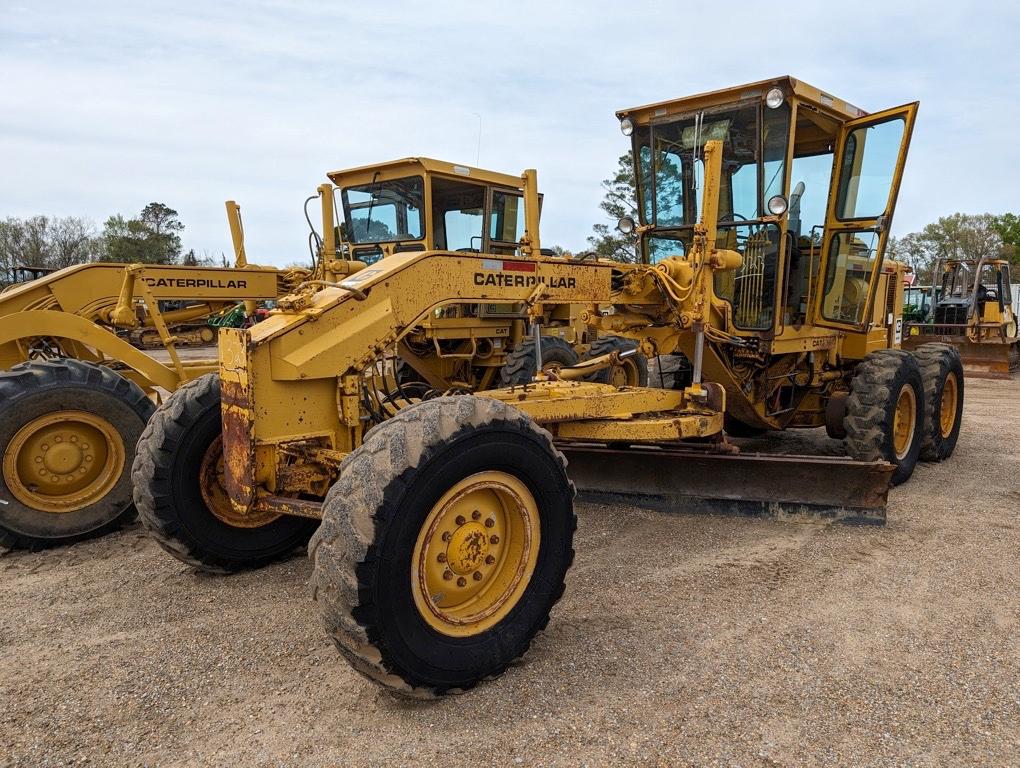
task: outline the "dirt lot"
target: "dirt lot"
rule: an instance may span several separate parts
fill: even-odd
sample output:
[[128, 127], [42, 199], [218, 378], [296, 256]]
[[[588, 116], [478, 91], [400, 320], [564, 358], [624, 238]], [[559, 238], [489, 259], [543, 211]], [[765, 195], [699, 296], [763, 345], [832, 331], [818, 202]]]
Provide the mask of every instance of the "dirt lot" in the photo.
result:
[[1016, 765], [1020, 759], [1020, 650], [1017, 643], [1020, 533], [1020, 382], [971, 382], [963, 435], [956, 457], [946, 465], [921, 467], [908, 486], [893, 491], [885, 528], [687, 516], [583, 505], [568, 592], [530, 655], [502, 678], [465, 695], [430, 703], [405, 703], [380, 692], [351, 671], [325, 639], [307, 595], [308, 563], [301, 557], [259, 572], [216, 578], [200, 575], [163, 554], [137, 528], [71, 548], [0, 556], [0, 765], [422, 765], [912, 765]]

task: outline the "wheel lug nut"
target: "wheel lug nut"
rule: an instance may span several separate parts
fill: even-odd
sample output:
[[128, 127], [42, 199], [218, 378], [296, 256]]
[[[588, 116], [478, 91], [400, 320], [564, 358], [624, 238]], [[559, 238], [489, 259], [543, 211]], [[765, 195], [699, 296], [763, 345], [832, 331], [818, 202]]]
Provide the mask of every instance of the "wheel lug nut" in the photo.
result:
[[452, 579], [454, 575], [451, 570], [445, 570], [443, 574], [443, 579], [448, 581]]
[[487, 555], [485, 559], [485, 563], [488, 565], [492, 565], [495, 561], [495, 557], [491, 555]]
[[71, 436], [70, 438], [71, 442], [76, 442], [78, 441], [78, 437], [76, 436]]
[[461, 526], [465, 524], [466, 520], [463, 515], [458, 515], [455, 520], [456, 524], [459, 526]]
[[49, 447], [48, 444], [45, 443], [41, 445], [41, 449], [44, 451], [47, 451]]
[[457, 585], [458, 587], [462, 587], [466, 586], [467, 582], [465, 578], [464, 577], [460, 577], [457, 581]]
[[42, 461], [42, 457], [38, 457], [38, 455], [35, 459], [36, 464], [37, 463], [41, 463]]
[[441, 537], [444, 542], [448, 542], [451, 538], [451, 534], [448, 532], [443, 532]]
[[88, 450], [89, 448], [89, 444], [83, 442], [82, 447], [84, 450]]
[[491, 518], [487, 518], [485, 522], [485, 526], [489, 528], [493, 528], [495, 524], [495, 520]]
[[441, 552], [437, 556], [437, 561], [441, 563], [445, 563], [447, 560], [447, 556], [446, 554]]
[[495, 535], [494, 535], [490, 537], [490, 544], [491, 544], [495, 545], [499, 543], [499, 537]]
[[55, 438], [55, 442], [62, 442], [62, 438], [63, 439], [61, 436], [56, 436]]
[[475, 571], [472, 576], [475, 581], [479, 581], [482, 579], [482, 575], [479, 571]]
[[472, 512], [472, 519], [474, 520], [478, 520], [481, 516], [480, 511], [476, 510]]

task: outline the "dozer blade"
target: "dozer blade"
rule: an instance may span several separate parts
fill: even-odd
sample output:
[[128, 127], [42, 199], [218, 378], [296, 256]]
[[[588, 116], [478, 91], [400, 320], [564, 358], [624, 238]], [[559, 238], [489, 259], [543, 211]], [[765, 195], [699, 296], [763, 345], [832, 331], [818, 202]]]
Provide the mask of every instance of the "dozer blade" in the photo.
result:
[[986, 343], [980, 344], [967, 341], [958, 345], [964, 367], [964, 377], [996, 379], [1008, 379], [1020, 369], [1020, 342], [1005, 343]]
[[678, 447], [642, 446], [619, 450], [590, 444], [560, 443], [556, 446], [568, 457], [568, 475], [577, 488], [579, 500], [597, 503], [630, 505], [661, 511], [686, 513], [735, 514], [769, 517], [803, 516], [854, 523], [884, 524], [888, 492], [894, 467], [889, 462], [862, 462], [844, 458], [751, 453], [733, 455], [707, 452]]

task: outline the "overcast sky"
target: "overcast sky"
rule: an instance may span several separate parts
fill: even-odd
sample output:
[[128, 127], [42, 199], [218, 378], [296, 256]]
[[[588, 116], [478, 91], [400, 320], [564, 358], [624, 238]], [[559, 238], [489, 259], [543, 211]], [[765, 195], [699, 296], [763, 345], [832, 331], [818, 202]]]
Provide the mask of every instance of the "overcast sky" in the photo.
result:
[[922, 101], [893, 230], [901, 235], [950, 212], [1020, 212], [1020, 58], [1016, 54], [1020, 7], [1017, 2], [739, 2], [418, 2], [61, 2], [0, 0], [0, 217], [38, 214], [85, 215], [100, 223], [113, 212], [135, 215], [150, 200], [177, 208], [186, 227], [183, 246], [214, 255], [231, 250], [222, 201], [236, 198], [244, 211], [249, 259], [280, 264], [305, 258], [307, 229], [300, 207], [328, 170], [414, 155], [475, 164], [481, 122], [480, 166], [513, 173], [535, 166], [544, 193], [543, 244], [580, 249], [600, 213], [600, 185], [626, 147], [614, 110], [789, 73], [872, 112], [918, 99]]

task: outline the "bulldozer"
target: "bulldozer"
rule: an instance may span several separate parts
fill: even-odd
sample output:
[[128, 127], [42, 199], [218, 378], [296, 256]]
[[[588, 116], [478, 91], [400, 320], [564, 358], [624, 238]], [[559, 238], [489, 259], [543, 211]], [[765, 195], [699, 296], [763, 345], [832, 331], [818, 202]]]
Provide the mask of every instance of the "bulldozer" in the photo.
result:
[[[336, 240], [329, 242], [315, 234], [327, 262], [339, 253], [370, 266], [393, 255], [430, 249], [503, 256], [516, 254], [524, 224], [523, 191], [521, 177], [429, 158], [414, 157], [327, 173], [335, 188], [319, 187], [323, 205], [328, 207], [340, 197], [343, 221], [336, 231]], [[637, 348], [634, 341], [604, 334], [599, 336], [581, 321], [577, 306], [545, 304], [539, 343], [525, 329], [529, 319], [519, 303], [490, 302], [448, 305], [437, 309], [399, 341], [394, 372], [406, 392], [421, 395], [455, 389], [468, 391], [530, 382], [539, 355], [546, 370], [554, 371], [614, 351], [624, 352]], [[599, 381], [631, 385], [647, 384], [647, 363], [640, 354], [625, 356], [615, 365], [594, 374]]]
[[926, 315], [905, 324], [904, 349], [914, 349], [933, 342], [951, 344], [959, 350], [963, 363], [965, 375], [977, 378], [1007, 379], [1020, 368], [1020, 343], [1013, 286], [1011, 282], [1009, 261], [997, 258], [945, 259], [938, 262], [934, 272], [942, 278], [931, 286]]
[[[245, 258], [239, 206], [228, 201], [227, 210], [239, 257], [234, 268], [90, 263], [47, 272], [7, 288], [0, 296], [0, 444], [4, 448], [0, 477], [0, 547], [36, 547], [67, 543], [113, 530], [134, 516], [130, 472], [137, 441], [158, 400], [184, 383], [218, 368], [216, 359], [182, 359], [173, 329], [181, 324], [198, 322], [243, 303], [250, 313], [260, 301], [274, 300], [290, 292], [310, 274], [302, 269], [281, 270], [250, 265]], [[156, 337], [168, 360], [163, 363], [138, 350], [122, 335], [136, 333]], [[180, 309], [164, 311], [168, 303], [179, 303]]]
[[[484, 253], [433, 248], [396, 252], [330, 285], [309, 285], [281, 300], [266, 320], [251, 328], [220, 331], [220, 371], [184, 384], [154, 415], [140, 440], [132, 473], [140, 519], [169, 554], [201, 570], [224, 572], [263, 565], [307, 543], [313, 564], [313, 593], [329, 635], [352, 668], [394, 693], [419, 698], [464, 690], [503, 671], [546, 625], [573, 558], [574, 495], [686, 511], [702, 505], [719, 512], [744, 502], [765, 511], [849, 510], [883, 517], [889, 486], [907, 479], [919, 457], [938, 462], [951, 456], [959, 434], [964, 385], [955, 348], [932, 344], [911, 354], [900, 350], [903, 267], [882, 258], [918, 104], [870, 114], [790, 77], [620, 112], [621, 128], [634, 142], [640, 201], [638, 230], [646, 264], [552, 258], [541, 253], [536, 171], [522, 172], [523, 231], [514, 252]], [[637, 341], [639, 350], [614, 351], [552, 372], [537, 359], [531, 381], [511, 387], [417, 399], [383, 365], [411, 332], [443, 306], [491, 303], [519, 304], [530, 319], [527, 331], [538, 339], [545, 305], [578, 305], [586, 326]], [[821, 426], [845, 435], [849, 457], [766, 455], [743, 451], [726, 437], [726, 418], [751, 429]], [[638, 351], [648, 356], [683, 353], [693, 362], [690, 384], [672, 389], [605, 384], [590, 377]], [[817, 193], [823, 219], [816, 232], [803, 232], [793, 213], [815, 204], [797, 179], [797, 158], [819, 156], [831, 164], [832, 184]], [[332, 205], [323, 205], [324, 232], [333, 232]]]

